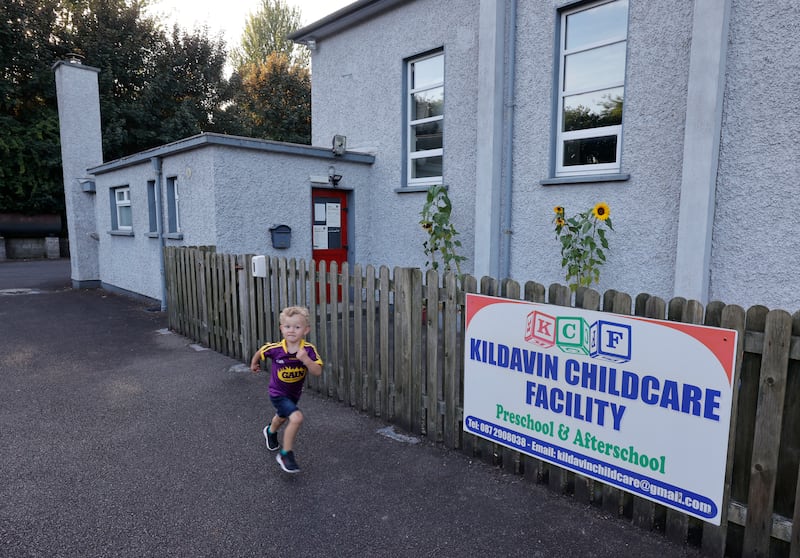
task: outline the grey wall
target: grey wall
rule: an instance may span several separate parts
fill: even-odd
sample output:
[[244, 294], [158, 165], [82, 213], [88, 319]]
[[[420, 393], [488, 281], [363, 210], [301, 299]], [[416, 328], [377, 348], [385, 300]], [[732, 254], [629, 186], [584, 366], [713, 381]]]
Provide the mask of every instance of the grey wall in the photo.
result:
[[[377, 156], [366, 192], [356, 191], [354, 210], [357, 217], [356, 237], [363, 239], [358, 254], [358, 263], [375, 265], [424, 266], [425, 260], [422, 245], [426, 237], [418, 223], [425, 198], [425, 193], [395, 193], [401, 186], [404, 147], [402, 137], [404, 123], [402, 118], [404, 59], [444, 46], [445, 60], [445, 147], [444, 180], [454, 205], [453, 223], [462, 234], [463, 253], [471, 257], [473, 248], [470, 231], [474, 217], [475, 151], [477, 132], [475, 127], [477, 38], [477, 0], [419, 0], [398, 7], [378, 16], [366, 25], [360, 25], [318, 43], [317, 51], [313, 53], [312, 98], [313, 144], [329, 145], [334, 134], [346, 134], [349, 147], [371, 149]], [[470, 271], [472, 262], [467, 262], [466, 271]]]
[[797, 153], [797, 137], [800, 127], [800, 43], [797, 39], [797, 30], [800, 23], [800, 5], [790, 0], [770, 2], [767, 10], [763, 2], [734, 0], [731, 12], [727, 83], [724, 107], [717, 195], [716, 218], [713, 234], [711, 297], [743, 305], [760, 303], [772, 308], [782, 308], [792, 312], [800, 308], [800, 293], [797, 277], [800, 254], [798, 216], [800, 212], [800, 166]]
[[[369, 190], [369, 165], [304, 155], [273, 153], [224, 145], [204, 144], [189, 150], [162, 155], [162, 207], [166, 207], [166, 179], [175, 177], [179, 191], [180, 238], [166, 237], [166, 246], [215, 246], [219, 253], [258, 254], [310, 260], [312, 256], [311, 243], [311, 177], [327, 177], [330, 164], [344, 177], [339, 187], [352, 190], [351, 196]], [[161, 299], [160, 239], [149, 233], [149, 217], [146, 182], [157, 179], [156, 170], [146, 157], [140, 163], [100, 172], [97, 176], [97, 211], [92, 217], [98, 222], [100, 274], [104, 285], [157, 299]], [[128, 185], [130, 189], [133, 225], [133, 236], [111, 234], [111, 188]], [[269, 228], [276, 224], [287, 224], [293, 229], [290, 249], [272, 248]], [[358, 261], [358, 245], [370, 245], [355, 238], [351, 243], [354, 261]]]

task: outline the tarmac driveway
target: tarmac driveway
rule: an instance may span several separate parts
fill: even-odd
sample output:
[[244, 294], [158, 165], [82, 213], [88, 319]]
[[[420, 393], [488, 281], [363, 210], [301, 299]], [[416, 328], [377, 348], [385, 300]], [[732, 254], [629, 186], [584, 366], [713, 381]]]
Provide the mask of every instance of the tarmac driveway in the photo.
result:
[[280, 471], [260, 432], [271, 413], [266, 395], [266, 375], [253, 375], [238, 362], [192, 344], [188, 339], [165, 331], [166, 317], [141, 303], [100, 290], [72, 290], [67, 261], [0, 262], [0, 557], [257, 557], [359, 557], [486, 556], [553, 557], [697, 557], [696, 551], [667, 543], [661, 535], [638, 530], [625, 521], [605, 517], [599, 509], [582, 506], [456, 452], [384, 435], [387, 424], [309, 392], [300, 403], [307, 416], [295, 450], [303, 471], [293, 477]]

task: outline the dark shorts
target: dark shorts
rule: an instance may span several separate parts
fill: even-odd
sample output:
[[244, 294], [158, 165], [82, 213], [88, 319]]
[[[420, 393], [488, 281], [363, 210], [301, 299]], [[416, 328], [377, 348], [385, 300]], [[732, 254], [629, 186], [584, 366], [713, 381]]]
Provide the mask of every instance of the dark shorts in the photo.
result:
[[288, 418], [294, 411], [298, 410], [297, 401], [285, 396], [274, 397], [270, 395], [270, 400], [275, 408], [277, 416], [284, 418]]

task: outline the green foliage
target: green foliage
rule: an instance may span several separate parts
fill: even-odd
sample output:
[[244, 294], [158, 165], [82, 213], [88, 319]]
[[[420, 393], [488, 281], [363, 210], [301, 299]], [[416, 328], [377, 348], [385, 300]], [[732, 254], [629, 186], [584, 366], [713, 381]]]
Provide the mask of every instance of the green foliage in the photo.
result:
[[51, 67], [57, 57], [57, 48], [51, 42], [51, 31], [56, 21], [56, 0], [4, 0], [0, 5], [0, 106], [0, 212], [57, 213], [63, 210], [63, 186], [60, 161], [60, 148], [53, 73]]
[[429, 236], [423, 244], [424, 251], [428, 259], [426, 266], [435, 270], [439, 269], [439, 259], [441, 259], [443, 273], [452, 271], [454, 266], [458, 275], [461, 276], [460, 264], [467, 259], [456, 252], [463, 244], [456, 238], [459, 234], [450, 220], [452, 211], [452, 204], [445, 186], [441, 185], [434, 185], [429, 188], [421, 214], [420, 224]]
[[566, 281], [573, 292], [579, 287], [589, 287], [593, 283], [599, 282], [600, 268], [606, 261], [606, 251], [610, 248], [606, 235], [606, 228], [613, 231], [613, 227], [610, 217], [609, 206], [604, 202], [600, 202], [590, 209], [566, 219], [563, 206], [555, 206], [554, 211], [555, 215], [553, 219], [556, 237], [560, 241], [562, 258], [561, 265], [565, 272]]
[[232, 52], [233, 65], [237, 69], [244, 65], [261, 63], [265, 61], [270, 54], [277, 53], [283, 54], [289, 61], [290, 65], [308, 66], [309, 54], [306, 48], [295, 44], [285, 37], [300, 27], [301, 19], [301, 11], [297, 8], [288, 6], [285, 0], [261, 0], [260, 7], [256, 13], [249, 16], [245, 25], [240, 47]]
[[234, 92], [232, 105], [227, 112], [232, 120], [241, 123], [241, 133], [247, 136], [309, 145], [311, 138], [311, 87], [309, 70], [305, 67], [293, 65], [284, 53], [271, 53], [264, 61], [249, 63], [242, 66], [231, 76], [231, 87]]
[[206, 131], [238, 133], [242, 126], [223, 111], [231, 93], [223, 72], [227, 54], [223, 40], [209, 38], [206, 30], [185, 33], [176, 27], [169, 32], [164, 31], [158, 21], [142, 14], [147, 0], [4, 0], [0, 5], [0, 165], [0, 212], [46, 213], [63, 211], [64, 206], [57, 109], [52, 65], [71, 51], [83, 55], [86, 64], [100, 69], [98, 80], [102, 118], [104, 160], [111, 160]]

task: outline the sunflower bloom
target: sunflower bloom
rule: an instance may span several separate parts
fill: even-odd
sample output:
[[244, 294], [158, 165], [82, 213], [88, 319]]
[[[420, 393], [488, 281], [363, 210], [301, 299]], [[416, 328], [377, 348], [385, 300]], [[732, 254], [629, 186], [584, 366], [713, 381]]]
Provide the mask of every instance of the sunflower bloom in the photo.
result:
[[599, 202], [601, 203], [596, 204], [592, 210], [592, 214], [596, 219], [604, 221], [610, 217], [610, 212], [608, 204], [604, 202]]
[[554, 213], [558, 215], [563, 215], [564, 211], [564, 210], [563, 206], [555, 206], [553, 209]]
[[555, 221], [555, 225], [558, 227], [563, 227], [566, 223], [564, 219], [560, 217], [557, 217]]

